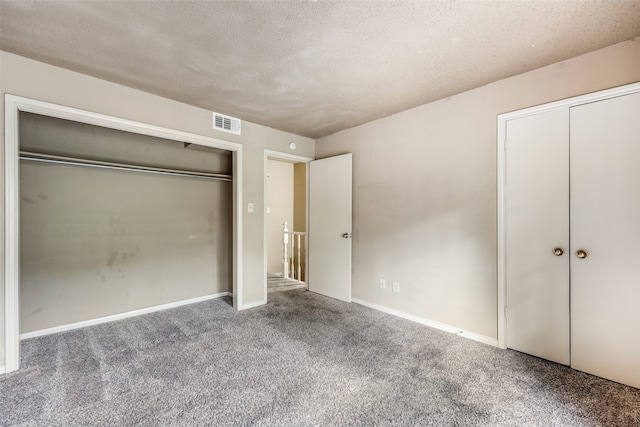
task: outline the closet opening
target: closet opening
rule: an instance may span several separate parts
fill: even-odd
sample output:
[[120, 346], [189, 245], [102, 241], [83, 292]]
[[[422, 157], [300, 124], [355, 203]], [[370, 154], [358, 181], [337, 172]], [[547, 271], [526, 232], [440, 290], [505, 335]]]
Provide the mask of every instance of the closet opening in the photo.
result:
[[241, 147], [237, 144], [14, 97], [7, 96], [7, 111], [15, 114], [14, 127], [8, 126], [5, 146], [7, 211], [5, 265], [5, 364], [7, 373], [18, 369], [20, 339], [53, 333], [213, 298], [232, 296], [235, 309], [242, 309], [240, 241], [241, 229], [239, 205], [241, 201], [240, 171]]
[[23, 338], [55, 331], [78, 323], [171, 303], [231, 293], [231, 157], [229, 152], [207, 147], [197, 150], [180, 142], [142, 135], [28, 113], [20, 113], [20, 333]]

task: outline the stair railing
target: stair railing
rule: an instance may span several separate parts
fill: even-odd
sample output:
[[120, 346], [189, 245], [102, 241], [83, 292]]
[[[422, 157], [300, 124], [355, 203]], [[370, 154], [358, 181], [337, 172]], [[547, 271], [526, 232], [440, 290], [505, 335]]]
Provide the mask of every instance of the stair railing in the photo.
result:
[[302, 265], [303, 263], [304, 250], [306, 243], [306, 232], [301, 232], [289, 231], [287, 227], [288, 225], [287, 221], [284, 221], [283, 226], [283, 277], [293, 279], [300, 281], [304, 281]]

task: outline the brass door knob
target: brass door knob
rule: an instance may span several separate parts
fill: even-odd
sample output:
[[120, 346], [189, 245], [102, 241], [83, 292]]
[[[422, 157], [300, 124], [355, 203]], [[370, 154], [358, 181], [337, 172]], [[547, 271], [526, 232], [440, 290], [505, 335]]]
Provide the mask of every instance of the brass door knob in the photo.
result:
[[582, 250], [579, 250], [576, 252], [576, 256], [581, 259], [587, 258], [588, 254], [586, 251]]
[[564, 253], [564, 251], [560, 248], [555, 248], [553, 251], [554, 255], [558, 256], [562, 256]]

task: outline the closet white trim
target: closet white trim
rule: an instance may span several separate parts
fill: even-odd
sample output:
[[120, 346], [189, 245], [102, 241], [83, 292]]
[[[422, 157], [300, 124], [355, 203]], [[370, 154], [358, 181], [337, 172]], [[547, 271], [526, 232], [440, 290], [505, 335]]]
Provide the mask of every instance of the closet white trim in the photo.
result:
[[77, 329], [124, 319], [183, 306], [200, 302], [221, 298], [226, 296], [230, 296], [230, 292], [220, 292], [222, 293], [213, 294], [159, 305], [130, 311], [113, 315], [106, 316], [88, 320], [71, 323], [21, 334], [19, 335], [21, 340], [53, 334]]
[[5, 293], [4, 309], [5, 313], [4, 325], [5, 371], [12, 372], [19, 368], [19, 200], [19, 170], [18, 166], [19, 148], [19, 112], [26, 112], [140, 134], [179, 141], [230, 151], [232, 154], [233, 204], [233, 304], [235, 309], [240, 310], [247, 308], [243, 303], [242, 250], [242, 145], [227, 141], [101, 114], [22, 97], [5, 94], [5, 146], [4, 150], [5, 182], [5, 251], [4, 255], [5, 269], [4, 281]]
[[497, 203], [498, 227], [497, 231], [498, 257], [498, 297], [497, 312], [498, 334], [498, 347], [506, 348], [506, 238], [506, 187], [506, 159], [505, 152], [508, 148], [508, 141], [506, 141], [506, 124], [510, 120], [557, 109], [571, 107], [640, 92], [640, 82], [554, 102], [499, 115], [497, 119]]

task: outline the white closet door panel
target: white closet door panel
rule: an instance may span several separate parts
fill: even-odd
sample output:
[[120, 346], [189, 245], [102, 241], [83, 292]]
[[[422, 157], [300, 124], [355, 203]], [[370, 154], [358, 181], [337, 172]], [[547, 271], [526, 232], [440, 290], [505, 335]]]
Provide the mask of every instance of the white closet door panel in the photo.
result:
[[[569, 154], [569, 109], [565, 108], [507, 121], [506, 233], [507, 321], [507, 347], [563, 364], [569, 364], [569, 189], [568, 176]], [[554, 255], [554, 248], [561, 248], [565, 253], [560, 256]]]
[[[571, 263], [572, 297], [572, 367], [587, 372], [636, 387], [640, 387], [640, 263], [639, 259], [640, 231], [640, 93], [571, 108], [571, 223], [572, 245]], [[588, 255], [582, 260], [576, 256], [576, 250], [585, 250]]]

